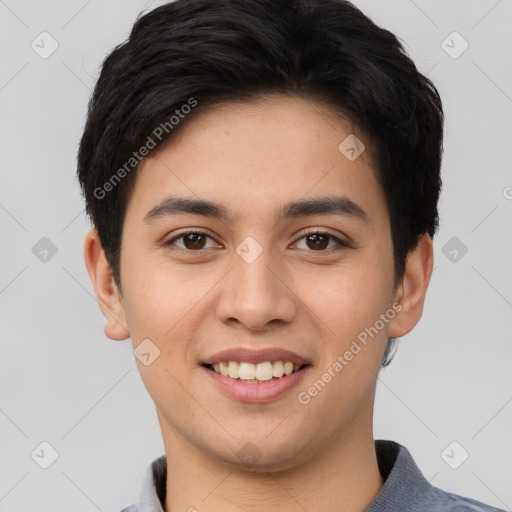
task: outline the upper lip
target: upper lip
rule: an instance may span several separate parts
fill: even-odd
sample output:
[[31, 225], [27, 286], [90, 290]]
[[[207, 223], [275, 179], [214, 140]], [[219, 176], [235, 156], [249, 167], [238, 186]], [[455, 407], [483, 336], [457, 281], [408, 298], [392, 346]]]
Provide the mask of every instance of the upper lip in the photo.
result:
[[255, 364], [268, 361], [281, 361], [285, 362], [290, 361], [298, 365], [310, 364], [309, 360], [289, 350], [275, 347], [256, 349], [245, 347], [233, 347], [214, 354], [205, 358], [201, 364], [212, 364], [229, 361], [248, 362]]

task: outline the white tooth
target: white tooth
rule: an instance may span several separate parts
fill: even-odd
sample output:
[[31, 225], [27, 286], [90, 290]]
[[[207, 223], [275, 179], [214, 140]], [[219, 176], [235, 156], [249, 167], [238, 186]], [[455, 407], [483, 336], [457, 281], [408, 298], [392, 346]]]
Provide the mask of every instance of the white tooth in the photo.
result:
[[276, 377], [282, 377], [284, 373], [284, 365], [283, 361], [275, 361], [273, 364], [273, 376]]
[[288, 361], [284, 363], [284, 372], [286, 375], [290, 375], [293, 371], [293, 362]]
[[254, 363], [241, 362], [239, 368], [239, 378], [245, 380], [250, 380], [255, 378], [256, 372], [256, 367]]
[[239, 377], [239, 369], [240, 365], [239, 362], [233, 361], [229, 361], [228, 366], [228, 373], [229, 377], [236, 379]]
[[228, 364], [225, 362], [220, 362], [220, 373], [224, 376], [228, 376]]
[[285, 362], [279, 361], [272, 362], [268, 361], [262, 363], [256, 364], [246, 362], [231, 361], [227, 362], [214, 363], [213, 368], [216, 372], [234, 379], [240, 379], [247, 382], [266, 381], [270, 380], [274, 377], [279, 378], [285, 375], [289, 375], [300, 368], [300, 364], [295, 364], [290, 361]]
[[257, 364], [256, 369], [256, 379], [264, 381], [272, 379], [273, 375], [273, 366], [271, 362], [267, 361], [262, 363]]

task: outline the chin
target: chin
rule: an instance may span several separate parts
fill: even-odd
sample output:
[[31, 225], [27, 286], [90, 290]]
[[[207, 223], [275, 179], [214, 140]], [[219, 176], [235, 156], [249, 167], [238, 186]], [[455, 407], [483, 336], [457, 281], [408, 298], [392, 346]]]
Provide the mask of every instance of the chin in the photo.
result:
[[289, 441], [283, 445], [283, 436], [276, 436], [273, 441], [261, 434], [257, 439], [247, 434], [232, 447], [230, 447], [228, 452], [219, 452], [215, 450], [214, 456], [216, 456], [224, 462], [238, 471], [243, 470], [259, 473], [284, 471], [288, 469], [296, 466], [307, 460], [308, 456], [307, 452], [304, 448], [304, 442], [297, 440], [295, 442], [291, 441], [289, 436], [285, 437]]

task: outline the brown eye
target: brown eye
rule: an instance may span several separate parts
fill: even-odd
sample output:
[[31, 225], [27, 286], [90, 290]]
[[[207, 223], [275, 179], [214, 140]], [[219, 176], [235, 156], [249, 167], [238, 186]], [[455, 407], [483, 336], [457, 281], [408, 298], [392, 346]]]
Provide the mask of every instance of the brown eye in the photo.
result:
[[[324, 234], [312, 234], [306, 236], [306, 244], [307, 242], [309, 248], [315, 249], [325, 249], [328, 245], [328, 236]], [[311, 243], [311, 245], [308, 244]]]
[[[306, 234], [299, 239], [299, 241], [305, 240], [306, 249], [307, 249], [313, 252], [329, 252], [332, 250], [337, 250], [346, 247], [350, 247], [348, 243], [327, 232], [319, 232], [315, 231]], [[334, 246], [329, 244], [334, 241]]]
[[205, 239], [204, 235], [193, 233], [195, 234], [188, 234], [183, 236], [183, 238], [184, 244], [187, 249], [200, 249], [204, 248], [204, 245]]
[[[167, 245], [176, 245], [178, 248], [190, 251], [199, 251], [205, 248], [206, 240], [211, 237], [205, 233], [199, 232], [190, 232], [182, 233], [171, 239], [164, 244]], [[179, 240], [182, 240], [182, 246], [174, 243]]]

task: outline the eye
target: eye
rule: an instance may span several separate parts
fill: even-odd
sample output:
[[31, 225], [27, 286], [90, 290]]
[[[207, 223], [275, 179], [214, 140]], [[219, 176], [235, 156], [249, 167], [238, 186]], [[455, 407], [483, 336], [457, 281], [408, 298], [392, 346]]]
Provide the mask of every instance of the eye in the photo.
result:
[[[331, 250], [338, 250], [343, 247], [351, 247], [348, 243], [342, 240], [331, 233], [313, 230], [302, 236], [299, 241], [304, 239], [306, 244], [306, 249], [312, 249], [313, 252], [327, 252]], [[213, 240], [213, 238], [204, 232], [196, 231], [189, 231], [180, 234], [166, 241], [164, 245], [174, 245], [179, 248], [191, 252], [198, 252], [207, 249], [205, 245], [207, 239]], [[177, 241], [183, 241], [183, 246], [176, 244]], [[334, 242], [334, 246], [329, 247], [329, 241]]]
[[[197, 231], [188, 231], [190, 232], [185, 232], [178, 235], [165, 242], [165, 245], [177, 245], [180, 249], [192, 251], [192, 252], [201, 250], [206, 249], [205, 244], [206, 238], [214, 239], [205, 233]], [[176, 244], [174, 242], [183, 238], [183, 247]]]
[[[305, 239], [306, 247], [311, 249], [315, 252], [327, 252], [331, 250], [338, 250], [343, 247], [351, 247], [348, 243], [344, 241], [332, 234], [327, 232], [315, 231], [310, 231], [301, 237], [299, 240]], [[335, 242], [335, 246], [328, 247], [329, 245], [329, 239]]]

